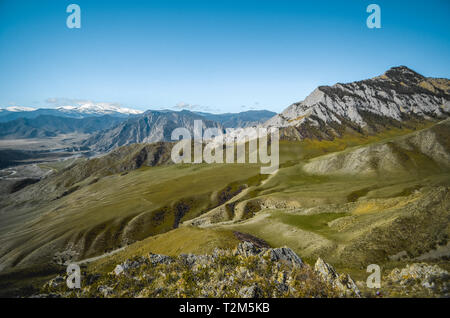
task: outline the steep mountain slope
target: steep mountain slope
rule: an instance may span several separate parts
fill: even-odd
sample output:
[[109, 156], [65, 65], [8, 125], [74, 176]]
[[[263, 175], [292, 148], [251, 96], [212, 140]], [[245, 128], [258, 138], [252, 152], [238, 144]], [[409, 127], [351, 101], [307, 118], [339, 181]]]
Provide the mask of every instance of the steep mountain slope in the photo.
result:
[[365, 147], [359, 147], [313, 159], [304, 165], [303, 169], [307, 172], [313, 174], [321, 174], [330, 175], [341, 174], [362, 176], [409, 173], [416, 173], [428, 171], [432, 171], [436, 172], [450, 170], [450, 120], [447, 119], [427, 129], [421, 131], [388, 141], [376, 143]]
[[0, 209], [12, 203], [32, 202], [36, 200], [35, 204], [51, 201], [65, 196], [76, 190], [87, 183], [96, 182], [101, 178], [112, 174], [123, 173], [143, 167], [148, 167], [172, 164], [170, 157], [172, 143], [155, 143], [153, 144], [138, 144], [116, 148], [106, 155], [88, 159], [82, 158], [78, 159], [72, 164], [42, 180], [34, 186], [29, 186], [26, 191], [22, 192], [3, 200], [0, 205]]
[[286, 110], [267, 121], [264, 125], [284, 128], [282, 134], [285, 138], [298, 139], [307, 138], [332, 139], [347, 133], [372, 134], [393, 127], [413, 127], [418, 123], [426, 121], [434, 121], [448, 117], [450, 113], [450, 83], [449, 79], [427, 78], [406, 67], [402, 66], [392, 68], [382, 75], [371, 79], [345, 84], [338, 83], [332, 86], [321, 86], [316, 89], [303, 101], [289, 106]]
[[1, 199], [0, 214], [0, 272], [2, 267], [26, 267], [51, 263], [57, 253], [69, 259], [80, 259], [99, 255], [107, 251], [177, 227], [181, 221], [194, 217], [220, 204], [246, 187], [259, 183], [259, 166], [239, 164], [229, 165], [170, 165], [170, 143], [131, 145], [117, 148], [105, 156], [88, 160], [82, 159], [33, 185], [28, 186]]
[[263, 110], [253, 110], [237, 113], [212, 114], [200, 112], [194, 112], [200, 115], [209, 120], [215, 121], [221, 124], [225, 128], [244, 128], [254, 126], [256, 126], [265, 122], [275, 115], [277, 114], [271, 111]]
[[154, 111], [150, 110], [141, 115], [132, 117], [112, 129], [100, 132], [94, 135], [83, 144], [97, 151], [107, 151], [116, 147], [135, 143], [165, 141], [170, 141], [173, 130], [179, 127], [186, 128], [192, 133], [194, 126], [194, 120], [203, 120], [204, 128], [211, 127], [221, 128], [219, 123], [204, 119], [204, 117], [186, 110], [178, 112], [170, 111]]
[[124, 120], [123, 118], [107, 116], [95, 117], [91, 117], [80, 119], [63, 117], [59, 117], [48, 115], [41, 115], [35, 118], [21, 118], [0, 124], [0, 139], [11, 139], [34, 138], [38, 138], [53, 137], [59, 134], [64, 134], [76, 132], [81, 133], [91, 133], [105, 129], [108, 129], [113, 127]]

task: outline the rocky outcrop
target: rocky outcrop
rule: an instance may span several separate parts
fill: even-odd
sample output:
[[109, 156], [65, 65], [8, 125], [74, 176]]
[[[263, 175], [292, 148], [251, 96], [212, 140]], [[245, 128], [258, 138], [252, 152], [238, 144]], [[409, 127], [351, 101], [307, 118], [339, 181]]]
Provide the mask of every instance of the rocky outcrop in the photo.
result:
[[387, 279], [391, 286], [395, 286], [399, 289], [403, 289], [412, 293], [418, 290], [423, 290], [430, 294], [433, 294], [446, 297], [450, 297], [450, 273], [436, 265], [431, 265], [424, 263], [412, 263], [401, 269], [396, 268], [388, 274]]
[[301, 267], [305, 265], [304, 264], [300, 257], [296, 254], [289, 248], [285, 247], [281, 247], [283, 248], [277, 248], [268, 250], [267, 254], [270, 256], [271, 261], [282, 262], [287, 262], [295, 266]]
[[244, 242], [239, 244], [234, 253], [234, 255], [240, 255], [244, 257], [255, 256], [262, 253], [262, 249], [258, 248], [253, 244], [250, 242]]
[[66, 275], [61, 275], [52, 280], [44, 286], [40, 295], [55, 295], [63, 297], [239, 297], [248, 298], [271, 297], [349, 297], [358, 296], [351, 285], [352, 279], [348, 276], [338, 276], [329, 281], [330, 275], [324, 276], [303, 262], [299, 256], [289, 248], [260, 248], [249, 242], [242, 242], [233, 250], [227, 250], [215, 249], [212, 254], [205, 255], [183, 254], [177, 257], [171, 257], [154, 254], [129, 259], [117, 265], [112, 272], [104, 273], [89, 273], [82, 277], [82, 288], [78, 290], [68, 290], [65, 283]]
[[339, 290], [341, 296], [345, 297], [346, 296], [352, 296], [361, 297], [361, 293], [355, 283], [352, 279], [348, 274], [338, 274], [335, 269], [331, 265], [326, 263], [320, 258], [318, 258], [315, 264], [314, 269], [326, 282], [330, 284], [338, 290]]
[[319, 257], [313, 267], [303, 262], [299, 256], [289, 248], [260, 248], [249, 242], [242, 242], [233, 250], [216, 249], [209, 255], [182, 254], [177, 257], [154, 254], [127, 259], [116, 266], [112, 272], [83, 272], [80, 290], [69, 290], [66, 286], [67, 274], [59, 275], [47, 282], [36, 297], [236, 297], [249, 298], [272, 297], [409, 297], [450, 297], [450, 274], [439, 266], [422, 263], [414, 263], [400, 269], [396, 268], [382, 278], [380, 288], [374, 289], [366, 288], [365, 282], [360, 281], [357, 285], [347, 273], [338, 273], [333, 266]]
[[234, 252], [234, 255], [240, 255], [244, 257], [263, 255], [267, 257], [274, 262], [284, 262], [290, 265], [295, 266], [302, 267], [304, 264], [300, 257], [294, 252], [289, 248], [285, 247], [272, 249], [270, 248], [260, 248], [256, 247], [253, 243], [246, 241], [241, 243], [240, 243]]

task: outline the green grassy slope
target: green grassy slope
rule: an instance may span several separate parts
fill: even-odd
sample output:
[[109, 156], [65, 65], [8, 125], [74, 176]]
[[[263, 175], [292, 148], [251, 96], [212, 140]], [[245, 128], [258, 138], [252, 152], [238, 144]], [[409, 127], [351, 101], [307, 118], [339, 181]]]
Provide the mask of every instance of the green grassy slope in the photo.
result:
[[[289, 246], [304, 258], [314, 260], [318, 255], [339, 266], [357, 268], [369, 262], [386, 262], [391, 255], [406, 250], [412, 258], [447, 242], [450, 233], [448, 224], [450, 173], [441, 160], [449, 150], [447, 121], [445, 126], [433, 126], [422, 131], [433, 136], [422, 139], [406, 130], [391, 130], [377, 136], [363, 137], [346, 136], [333, 142], [326, 141], [280, 142], [281, 167], [276, 175], [262, 177], [259, 165], [237, 164], [194, 164], [172, 165], [167, 162], [168, 154], [150, 146], [136, 145], [121, 148], [108, 156], [61, 169], [56, 176], [20, 191], [7, 202], [3, 202], [0, 231], [0, 266], [19, 270], [51, 263], [56, 253], [63, 253], [68, 261], [93, 257], [137, 241], [120, 252], [99, 261], [110, 266], [122, 257], [150, 251], [165, 254], [185, 252], [204, 252], [216, 245], [233, 245], [236, 241], [229, 236], [234, 229], [263, 239], [273, 246]], [[386, 145], [390, 155], [402, 166], [400, 173], [390, 173], [379, 164], [371, 167], [376, 173], [363, 175], [324, 173], [319, 169], [305, 171], [305, 166], [315, 162], [335, 160], [346, 163], [353, 152]], [[187, 220], [194, 220], [221, 205], [226, 206], [224, 217], [217, 220], [229, 222], [208, 225], [208, 232], [196, 232], [188, 227], [176, 228]], [[142, 166], [142, 161], [151, 164], [157, 161], [159, 166]], [[368, 157], [378, 152], [368, 151]], [[437, 143], [440, 147], [434, 148], [429, 146]], [[422, 239], [413, 241], [418, 236]]]
[[34, 264], [51, 260], [54, 253], [71, 245], [78, 254], [77, 258], [91, 257], [130, 242], [167, 231], [178, 226], [179, 222], [196, 216], [213, 207], [238, 190], [237, 184], [250, 184], [258, 181], [259, 167], [244, 165], [205, 165], [201, 164], [160, 167], [147, 167], [132, 171], [124, 175], [118, 174], [105, 177], [92, 184], [87, 185], [61, 198], [29, 211], [33, 216], [24, 223], [11, 226], [12, 230], [2, 234], [0, 238], [2, 255], [1, 260], [3, 264], [16, 265]]
[[[240, 197], [227, 212], [228, 217], [214, 219], [228, 222], [210, 224], [199, 218], [199, 225], [214, 228], [230, 229], [249, 233], [265, 240], [273, 246], [288, 245], [304, 257], [314, 259], [320, 256], [337, 265], [359, 267], [365, 264], [389, 262], [396, 253], [406, 252], [409, 258], [415, 258], [446, 244], [450, 236], [450, 199], [448, 194], [450, 185], [450, 169], [446, 160], [450, 151], [448, 140], [450, 124], [447, 120], [424, 130], [403, 136], [390, 137], [384, 141], [377, 140], [373, 143], [347, 148], [339, 152], [291, 163], [263, 183], [248, 190], [245, 196]], [[305, 167], [312, 162], [324, 162], [335, 169], [322, 170], [318, 168], [305, 171]], [[341, 166], [351, 165], [355, 157], [358, 161], [353, 170], [365, 171], [368, 167], [371, 173], [355, 173], [350, 169], [342, 172]], [[235, 218], [250, 206], [252, 210], [251, 217]]]

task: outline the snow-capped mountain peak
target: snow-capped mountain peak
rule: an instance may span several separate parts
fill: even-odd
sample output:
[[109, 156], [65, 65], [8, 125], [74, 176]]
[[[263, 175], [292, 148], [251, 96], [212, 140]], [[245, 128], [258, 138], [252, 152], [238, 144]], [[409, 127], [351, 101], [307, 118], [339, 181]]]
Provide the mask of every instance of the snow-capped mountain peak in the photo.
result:
[[34, 111], [37, 109], [30, 107], [16, 106], [13, 106], [9, 107], [4, 108], [6, 109], [2, 109], [0, 110], [5, 110], [11, 112], [23, 112]]
[[127, 115], [134, 115], [143, 113], [143, 111], [129, 108], [120, 107], [114, 104], [106, 103], [96, 103], [88, 102], [83, 104], [77, 105], [70, 105], [58, 107], [57, 110], [64, 112], [71, 113], [75, 113], [73, 112], [79, 113], [95, 115], [122, 114]]

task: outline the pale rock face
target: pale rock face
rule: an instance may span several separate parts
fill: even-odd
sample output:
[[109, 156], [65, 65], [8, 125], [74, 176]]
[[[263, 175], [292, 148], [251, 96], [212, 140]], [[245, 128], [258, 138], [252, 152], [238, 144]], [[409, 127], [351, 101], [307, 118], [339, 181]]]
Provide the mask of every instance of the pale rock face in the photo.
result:
[[177, 112], [163, 111], [148, 111], [140, 116], [132, 117], [111, 129], [99, 132], [93, 135], [85, 141], [84, 145], [88, 146], [98, 151], [107, 151], [120, 146], [138, 143], [149, 143], [161, 141], [172, 141], [171, 135], [176, 128], [186, 128], [190, 134], [187, 139], [194, 137], [194, 126], [196, 120], [201, 120], [203, 125], [203, 131], [207, 128], [218, 128], [221, 132], [223, 128], [217, 123], [209, 120], [205, 120], [202, 116], [186, 111]]
[[119, 275], [124, 272], [124, 267], [121, 265], [117, 265], [114, 270], [114, 274], [117, 275]]
[[[436, 79], [426, 78], [405, 67], [396, 67], [389, 70], [383, 75], [372, 79], [345, 84], [336, 84], [332, 86], [321, 86], [317, 88], [301, 102], [293, 104], [281, 113], [275, 116], [266, 122], [264, 126], [283, 127], [293, 126], [298, 127], [306, 123], [318, 127], [320, 123], [344, 125], [343, 120], [351, 122], [363, 128], [368, 125], [367, 113], [371, 113], [382, 118], [388, 118], [398, 121], [402, 121], [409, 116], [414, 116], [427, 119], [448, 117], [450, 106], [450, 96], [447, 89], [442, 89], [441, 85], [432, 85]], [[445, 87], [450, 87], [450, 81], [446, 79], [439, 79]]]
[[318, 258], [315, 264], [314, 269], [322, 278], [322, 279], [330, 284], [341, 292], [343, 294], [340, 296], [354, 296], [361, 297], [361, 293], [355, 283], [349, 275], [342, 274], [338, 274], [334, 268], [334, 267], [329, 264], [325, 262], [320, 258]]

